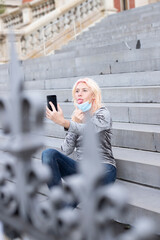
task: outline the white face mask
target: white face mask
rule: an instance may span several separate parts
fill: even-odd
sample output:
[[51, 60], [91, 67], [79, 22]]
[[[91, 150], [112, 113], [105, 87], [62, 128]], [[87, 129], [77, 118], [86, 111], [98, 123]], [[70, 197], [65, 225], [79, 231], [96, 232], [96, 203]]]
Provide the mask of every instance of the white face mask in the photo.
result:
[[88, 101], [86, 102], [85, 102], [81, 104], [76, 104], [76, 105], [82, 112], [86, 112], [90, 110], [92, 106], [92, 103], [89, 103]]

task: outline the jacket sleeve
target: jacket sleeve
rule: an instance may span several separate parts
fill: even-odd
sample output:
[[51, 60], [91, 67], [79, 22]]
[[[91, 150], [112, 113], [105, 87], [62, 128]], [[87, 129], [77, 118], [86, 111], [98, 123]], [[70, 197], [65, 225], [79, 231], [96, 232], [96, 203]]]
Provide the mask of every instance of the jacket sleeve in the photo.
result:
[[103, 107], [99, 109], [96, 114], [93, 115], [92, 122], [95, 127], [95, 132], [97, 132], [97, 133], [102, 131], [104, 130], [108, 130], [112, 128], [112, 121], [110, 113], [106, 107]]
[[[102, 107], [91, 117], [91, 121], [94, 127], [96, 133], [100, 132], [104, 130], [110, 129], [112, 125], [112, 121], [111, 118], [110, 113], [106, 107]], [[78, 135], [83, 135], [83, 134], [85, 130], [85, 126], [86, 124], [81, 123], [77, 123], [73, 121], [70, 121], [70, 126], [68, 130], [70, 132], [74, 133]]]
[[76, 134], [71, 132], [67, 132], [64, 140], [61, 146], [61, 148], [62, 152], [63, 152], [67, 155], [69, 155], [73, 152], [76, 145], [77, 136]]

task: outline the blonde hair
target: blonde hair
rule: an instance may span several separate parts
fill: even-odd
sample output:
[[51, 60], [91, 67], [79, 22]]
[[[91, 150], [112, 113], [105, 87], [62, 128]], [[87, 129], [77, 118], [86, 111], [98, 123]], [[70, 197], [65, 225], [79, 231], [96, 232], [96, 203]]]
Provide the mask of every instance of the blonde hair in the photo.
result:
[[74, 104], [76, 103], [75, 98], [75, 94], [77, 85], [82, 82], [83, 83], [84, 83], [90, 88], [93, 93], [95, 101], [94, 99], [94, 101], [93, 112], [94, 112], [102, 106], [101, 101], [101, 91], [98, 85], [93, 79], [89, 78], [85, 78], [77, 80], [72, 89], [72, 95], [74, 103]]

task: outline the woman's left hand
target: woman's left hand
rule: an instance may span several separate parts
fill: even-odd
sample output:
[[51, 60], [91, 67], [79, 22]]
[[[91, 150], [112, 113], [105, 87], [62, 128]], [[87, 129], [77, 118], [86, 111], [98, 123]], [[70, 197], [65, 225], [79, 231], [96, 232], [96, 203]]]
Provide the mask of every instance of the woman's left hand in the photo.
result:
[[57, 105], [58, 109], [58, 111], [56, 111], [55, 107], [52, 102], [49, 102], [50, 105], [52, 109], [52, 112], [47, 106], [46, 109], [46, 117], [51, 120], [55, 123], [59, 125], [64, 126], [65, 122], [65, 118], [64, 117], [63, 112], [59, 104]]
[[84, 121], [84, 114], [80, 109], [76, 108], [72, 117], [72, 121], [79, 123], [83, 123]]

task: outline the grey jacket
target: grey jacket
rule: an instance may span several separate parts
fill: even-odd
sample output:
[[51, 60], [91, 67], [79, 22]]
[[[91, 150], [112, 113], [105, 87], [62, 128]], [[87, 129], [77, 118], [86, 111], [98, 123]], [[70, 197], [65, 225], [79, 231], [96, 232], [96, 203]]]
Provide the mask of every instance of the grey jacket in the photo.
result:
[[[113, 156], [111, 144], [111, 134], [112, 122], [111, 118], [110, 113], [106, 107], [102, 107], [99, 109], [92, 115], [91, 120], [95, 128], [95, 132], [98, 134], [99, 142], [98, 151], [102, 160], [102, 162], [108, 163], [113, 165], [116, 166], [116, 164], [115, 160]], [[81, 160], [82, 158], [82, 153], [83, 149], [82, 148], [83, 144], [82, 143], [83, 139], [83, 135], [85, 128], [85, 124], [83, 123], [77, 123], [73, 121], [70, 121], [70, 126], [67, 133], [63, 143], [61, 147], [61, 149], [66, 155], [70, 155], [74, 150], [76, 148], [77, 161]]]

